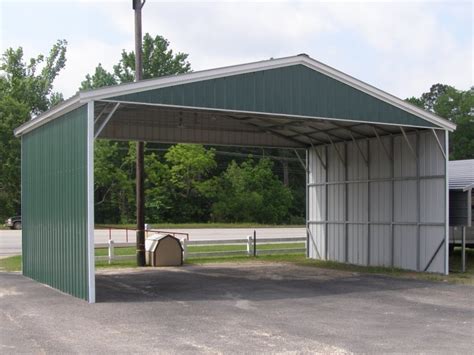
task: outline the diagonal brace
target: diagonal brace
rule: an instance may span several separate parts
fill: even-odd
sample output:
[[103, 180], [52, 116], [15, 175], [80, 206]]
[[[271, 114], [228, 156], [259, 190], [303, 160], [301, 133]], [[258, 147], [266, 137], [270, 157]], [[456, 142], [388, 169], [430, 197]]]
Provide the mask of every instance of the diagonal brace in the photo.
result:
[[416, 161], [418, 159], [417, 155], [414, 149], [409, 141], [409, 140], [403, 127], [401, 125], [400, 128], [403, 135], [409, 149]]

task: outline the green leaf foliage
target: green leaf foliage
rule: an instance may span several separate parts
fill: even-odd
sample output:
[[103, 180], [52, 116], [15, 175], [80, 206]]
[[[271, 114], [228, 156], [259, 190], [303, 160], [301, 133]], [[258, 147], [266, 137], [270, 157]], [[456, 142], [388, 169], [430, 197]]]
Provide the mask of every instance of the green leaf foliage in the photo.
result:
[[212, 207], [213, 219], [217, 221], [234, 222], [251, 222], [277, 224], [283, 222], [288, 219], [288, 213], [292, 203], [292, 195], [290, 190], [273, 174], [272, 169], [273, 163], [267, 159], [262, 159], [257, 162], [251, 159], [239, 164], [232, 162], [227, 169], [217, 181], [215, 185], [214, 203]]
[[407, 99], [407, 101], [419, 107], [432, 112], [456, 124], [457, 128], [454, 132], [450, 134], [450, 160], [469, 159], [474, 159], [474, 87], [464, 91], [458, 90], [451, 86], [442, 84], [436, 84], [431, 87], [429, 92], [423, 93], [420, 98], [413, 98]]
[[63, 100], [62, 94], [53, 92], [53, 82], [65, 64], [66, 40], [59, 40], [52, 48], [48, 56], [40, 55], [25, 61], [22, 47], [16, 49], [10, 48], [5, 51], [0, 59], [0, 190], [0, 217], [3, 218], [20, 213], [20, 157], [21, 151], [20, 140], [13, 136], [13, 130], [33, 117], [45, 111]]

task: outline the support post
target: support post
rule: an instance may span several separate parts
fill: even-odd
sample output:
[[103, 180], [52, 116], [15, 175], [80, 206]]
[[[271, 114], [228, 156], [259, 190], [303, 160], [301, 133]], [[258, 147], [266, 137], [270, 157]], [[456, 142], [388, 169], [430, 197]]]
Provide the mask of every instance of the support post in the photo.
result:
[[[137, 221], [136, 242], [136, 248], [137, 266], [145, 266], [145, 235], [144, 226], [145, 222], [144, 209], [145, 204], [144, 201], [144, 142], [136, 142], [136, 217]], [[143, 71], [142, 66], [142, 15], [141, 11], [145, 1], [141, 0], [133, 0], [133, 7], [135, 15], [135, 81], [137, 82], [141, 80]]]
[[461, 269], [463, 273], [466, 271], [466, 226], [462, 226], [462, 264]]
[[96, 290], [95, 285], [95, 260], [94, 237], [94, 160], [94, 115], [95, 111], [94, 106], [94, 101], [87, 103], [87, 206], [87, 220], [88, 268], [88, 303], [95, 303]]
[[328, 172], [329, 161], [328, 156], [328, 147], [327, 145], [323, 148], [325, 148], [325, 225], [325, 237], [324, 235], [325, 241], [324, 260], [329, 260], [328, 254], [329, 248], [328, 244], [329, 240], [329, 230], [328, 232], [329, 224], [328, 222], [329, 218], [329, 214], [328, 210], [329, 206], [328, 198], [329, 194], [328, 189], [328, 181], [329, 177]]
[[367, 158], [366, 162], [367, 170], [367, 180], [368, 178], [367, 185], [367, 266], [370, 266], [371, 260], [371, 210], [370, 212], [371, 206], [371, 186], [370, 181], [371, 177], [370, 164], [370, 139], [368, 139], [367, 142]]
[[[420, 257], [421, 249], [421, 225], [420, 227], [421, 219], [421, 197], [420, 174], [420, 164], [419, 160], [420, 154], [420, 135], [418, 131], [416, 131], [416, 153], [415, 151], [414, 156], [416, 163], [416, 187], [417, 191], [416, 196], [417, 201], [416, 202], [416, 207], [417, 211], [416, 212], [417, 224], [416, 228], [417, 232], [417, 245], [416, 249], [417, 249], [416, 263], [417, 271], [421, 271], [421, 255]], [[404, 136], [408, 144], [408, 138], [404, 133]], [[403, 127], [401, 127], [403, 133], [404, 132]]]
[[349, 201], [349, 195], [348, 197], [349, 192], [348, 175], [348, 153], [347, 142], [344, 142], [344, 159], [342, 160], [344, 163], [344, 181], [345, 179], [344, 186], [344, 220], [345, 222], [344, 227], [345, 233], [344, 231], [345, 239], [345, 248], [344, 253], [345, 251], [344, 259], [347, 264], [349, 261], [349, 214], [348, 216], [349, 209], [348, 205]]
[[[306, 151], [306, 160], [305, 164], [306, 168], [305, 175], [305, 180], [306, 184], [305, 189], [305, 213], [306, 235], [306, 257], [309, 258], [309, 247], [308, 249], [310, 235], [308, 231], [310, 227], [309, 222], [310, 217], [309, 214], [309, 191], [310, 193], [309, 185], [309, 181], [310, 165], [309, 152], [307, 148]], [[312, 149], [315, 150], [314, 146]]]
[[[395, 165], [395, 151], [394, 138], [395, 137], [391, 136], [391, 142], [390, 140], [391, 148], [390, 170], [391, 188], [391, 223], [390, 227], [391, 251], [391, 267], [395, 267], [395, 227], [394, 223], [395, 219], [395, 181], [394, 177]], [[378, 142], [383, 146], [386, 153], [388, 157], [390, 157], [381, 140], [377, 135]], [[374, 130], [376, 132], [375, 127]]]
[[449, 275], [449, 171], [448, 167], [449, 163], [449, 134], [448, 130], [445, 130], [445, 138], [444, 142], [445, 146], [444, 152], [445, 150], [445, 275]]

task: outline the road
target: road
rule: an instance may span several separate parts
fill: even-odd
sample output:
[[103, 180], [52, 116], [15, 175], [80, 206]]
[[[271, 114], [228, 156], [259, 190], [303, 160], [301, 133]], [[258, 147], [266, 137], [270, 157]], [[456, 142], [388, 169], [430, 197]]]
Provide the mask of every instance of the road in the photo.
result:
[[[217, 228], [213, 229], [171, 229], [166, 231], [173, 232], [188, 233], [190, 240], [206, 240], [247, 238], [246, 236], [253, 234], [254, 229], [250, 228]], [[5, 256], [9, 256], [21, 254], [21, 231], [11, 230], [0, 230], [0, 257]], [[257, 240], [260, 238], [282, 238], [291, 237], [298, 238], [306, 236], [304, 228], [256, 228]], [[95, 230], [95, 243], [106, 243], [109, 238], [109, 230]], [[111, 230], [110, 237], [116, 242], [126, 242], [126, 231], [122, 230]], [[128, 242], [135, 242], [134, 232], [128, 231]]]

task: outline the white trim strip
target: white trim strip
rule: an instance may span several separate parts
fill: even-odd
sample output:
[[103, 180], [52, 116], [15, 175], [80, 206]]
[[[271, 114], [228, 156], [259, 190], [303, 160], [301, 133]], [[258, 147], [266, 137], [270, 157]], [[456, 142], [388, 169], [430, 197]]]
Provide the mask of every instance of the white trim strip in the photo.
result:
[[95, 261], [94, 238], [94, 102], [89, 102], [87, 105], [87, 236], [88, 258], [88, 299], [89, 303], [95, 303], [96, 290], [95, 289]]
[[444, 245], [445, 249], [445, 275], [449, 275], [449, 132], [445, 131], [445, 173], [445, 241]]
[[265, 70], [280, 68], [299, 64], [321, 73], [385, 102], [436, 125], [443, 129], [454, 130], [456, 125], [427, 111], [421, 109], [396, 97], [374, 87], [313, 59], [306, 55], [295, 56], [225, 67], [147, 80], [97, 89], [79, 93], [71, 99], [22, 126], [15, 131], [16, 136], [25, 133], [25, 129], [34, 128], [41, 124], [44, 119], [55, 118], [52, 111], [61, 113], [78, 99], [80, 103], [86, 103], [92, 100], [101, 100], [107, 98], [177, 85], [186, 84], [201, 81]]

